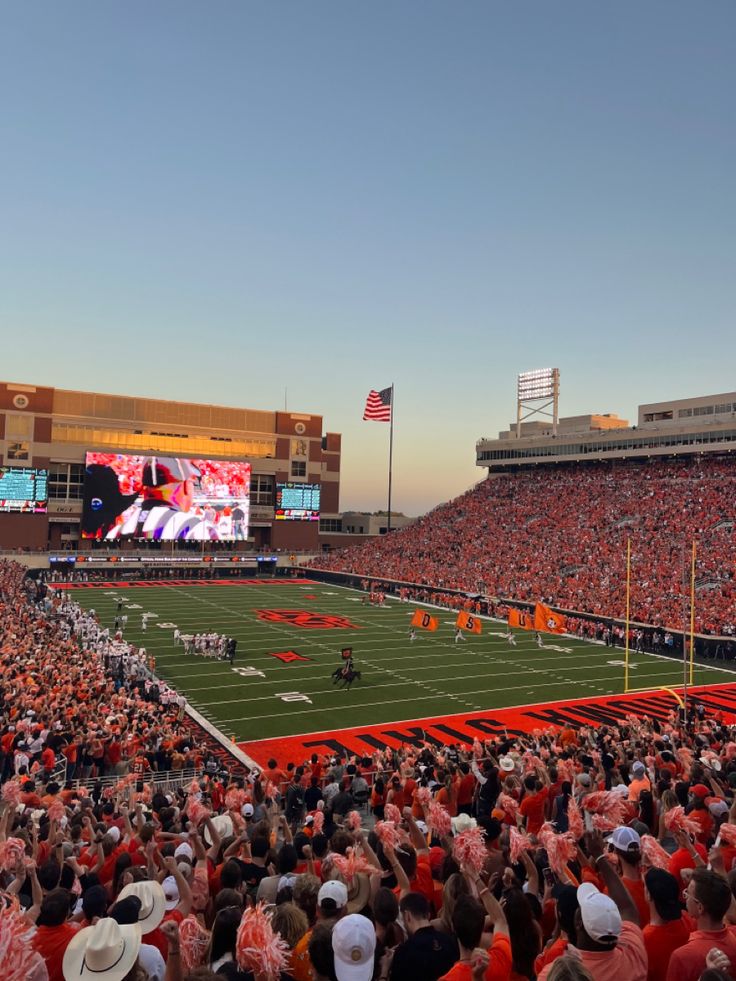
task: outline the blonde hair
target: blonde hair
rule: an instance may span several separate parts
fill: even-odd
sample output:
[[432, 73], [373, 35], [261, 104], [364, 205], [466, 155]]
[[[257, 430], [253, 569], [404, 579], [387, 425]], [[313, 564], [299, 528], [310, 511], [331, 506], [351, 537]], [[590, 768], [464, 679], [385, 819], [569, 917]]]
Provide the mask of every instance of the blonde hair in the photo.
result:
[[565, 955], [556, 959], [552, 964], [547, 975], [547, 981], [594, 981], [593, 975], [588, 970], [577, 958], [569, 955]]
[[271, 922], [274, 932], [278, 932], [292, 950], [309, 929], [309, 923], [306, 915], [303, 910], [292, 902], [278, 904], [273, 913]]

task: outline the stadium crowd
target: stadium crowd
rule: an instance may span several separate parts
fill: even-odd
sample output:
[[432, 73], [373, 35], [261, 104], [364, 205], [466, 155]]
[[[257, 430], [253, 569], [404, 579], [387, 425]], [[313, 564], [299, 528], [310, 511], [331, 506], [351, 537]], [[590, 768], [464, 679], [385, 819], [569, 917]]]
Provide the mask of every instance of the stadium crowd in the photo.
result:
[[690, 460], [604, 463], [547, 467], [485, 480], [464, 495], [437, 508], [410, 525], [389, 535], [316, 559], [316, 567], [371, 578], [421, 584], [438, 589], [455, 589], [518, 601], [543, 600], [552, 606], [606, 618], [623, 617], [625, 609], [626, 543], [631, 538], [632, 562], [631, 619], [641, 623], [677, 629], [682, 627], [683, 564], [689, 596], [690, 552], [693, 540], [698, 541], [696, 630], [703, 633], [733, 635], [736, 600], [736, 461], [698, 456]]
[[[541, 731], [451, 747], [428, 743], [375, 752], [371, 757], [323, 756], [224, 776], [190, 728], [176, 699], [162, 699], [156, 681], [133, 672], [112, 677], [91, 620], [66, 599], [61, 610], [25, 591], [21, 567], [5, 562], [0, 567], [0, 737], [3, 775], [0, 802], [0, 976], [7, 981], [233, 981], [405, 981], [476, 979], [495, 981], [732, 981], [736, 976], [736, 729], [700, 710], [686, 720], [674, 714], [660, 720], [629, 716], [616, 726]], [[62, 755], [72, 774], [94, 778], [82, 784], [53, 778]], [[159, 789], [156, 771], [182, 776]]]

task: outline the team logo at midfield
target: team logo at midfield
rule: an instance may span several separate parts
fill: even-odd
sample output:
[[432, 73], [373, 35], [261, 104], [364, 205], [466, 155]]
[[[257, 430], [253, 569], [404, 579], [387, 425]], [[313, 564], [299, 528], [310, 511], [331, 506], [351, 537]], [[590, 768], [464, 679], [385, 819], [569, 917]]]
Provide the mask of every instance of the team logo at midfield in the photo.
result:
[[314, 613], [303, 610], [275, 609], [267, 609], [265, 610], [255, 610], [256, 614], [259, 619], [266, 622], [288, 624], [307, 629], [359, 629], [348, 618], [341, 616]]

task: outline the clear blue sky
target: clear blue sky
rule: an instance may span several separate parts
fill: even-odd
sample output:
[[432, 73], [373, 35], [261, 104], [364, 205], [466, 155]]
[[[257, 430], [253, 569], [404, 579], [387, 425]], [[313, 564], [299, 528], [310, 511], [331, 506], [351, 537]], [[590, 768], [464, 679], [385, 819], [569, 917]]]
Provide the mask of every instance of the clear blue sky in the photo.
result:
[[646, 2], [312, 2], [66, 2], [5, 5], [0, 33], [0, 327], [3, 379], [266, 408], [280, 407], [287, 386], [290, 409], [323, 413], [327, 429], [344, 433], [343, 508], [384, 506], [388, 426], [360, 422], [366, 391], [396, 382], [395, 507], [415, 514], [463, 490], [481, 475], [474, 466], [474, 440], [506, 426], [514, 416], [516, 372], [553, 364], [562, 368], [562, 414], [612, 410], [631, 418], [638, 402], [735, 390], [736, 210], [736, 5], [730, 0]]

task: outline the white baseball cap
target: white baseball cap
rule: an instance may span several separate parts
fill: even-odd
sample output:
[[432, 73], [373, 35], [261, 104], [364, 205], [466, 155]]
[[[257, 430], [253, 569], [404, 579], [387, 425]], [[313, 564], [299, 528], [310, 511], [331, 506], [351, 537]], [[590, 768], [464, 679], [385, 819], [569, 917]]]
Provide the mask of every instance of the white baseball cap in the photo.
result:
[[179, 902], [180, 898], [178, 887], [174, 876], [168, 876], [163, 881], [162, 885], [165, 897], [165, 904], [167, 912], [175, 909]]
[[253, 816], [254, 812], [254, 807], [252, 803], [246, 802], [241, 809], [241, 815], [247, 818]]
[[347, 905], [348, 899], [348, 893], [346, 885], [342, 882], [338, 880], [329, 880], [320, 887], [318, 894], [318, 904], [322, 907], [322, 903], [326, 900], [332, 901], [335, 905], [336, 909], [342, 909]]
[[369, 920], [360, 914], [351, 914], [338, 920], [332, 932], [332, 942], [335, 972], [338, 981], [371, 981], [374, 969], [374, 955], [376, 944], [375, 928]]
[[617, 906], [610, 897], [602, 893], [591, 883], [584, 883], [577, 889], [577, 897], [580, 909], [583, 925], [589, 937], [597, 942], [605, 942], [619, 937], [622, 925], [621, 917]]
[[605, 840], [619, 850], [625, 852], [639, 849], [641, 845], [641, 840], [640, 836], [636, 830], [627, 826], [619, 826], [614, 831], [610, 837]]
[[186, 842], [181, 842], [176, 848], [174, 853], [174, 857], [177, 858], [183, 856], [191, 860], [193, 857], [193, 850], [190, 844]]

